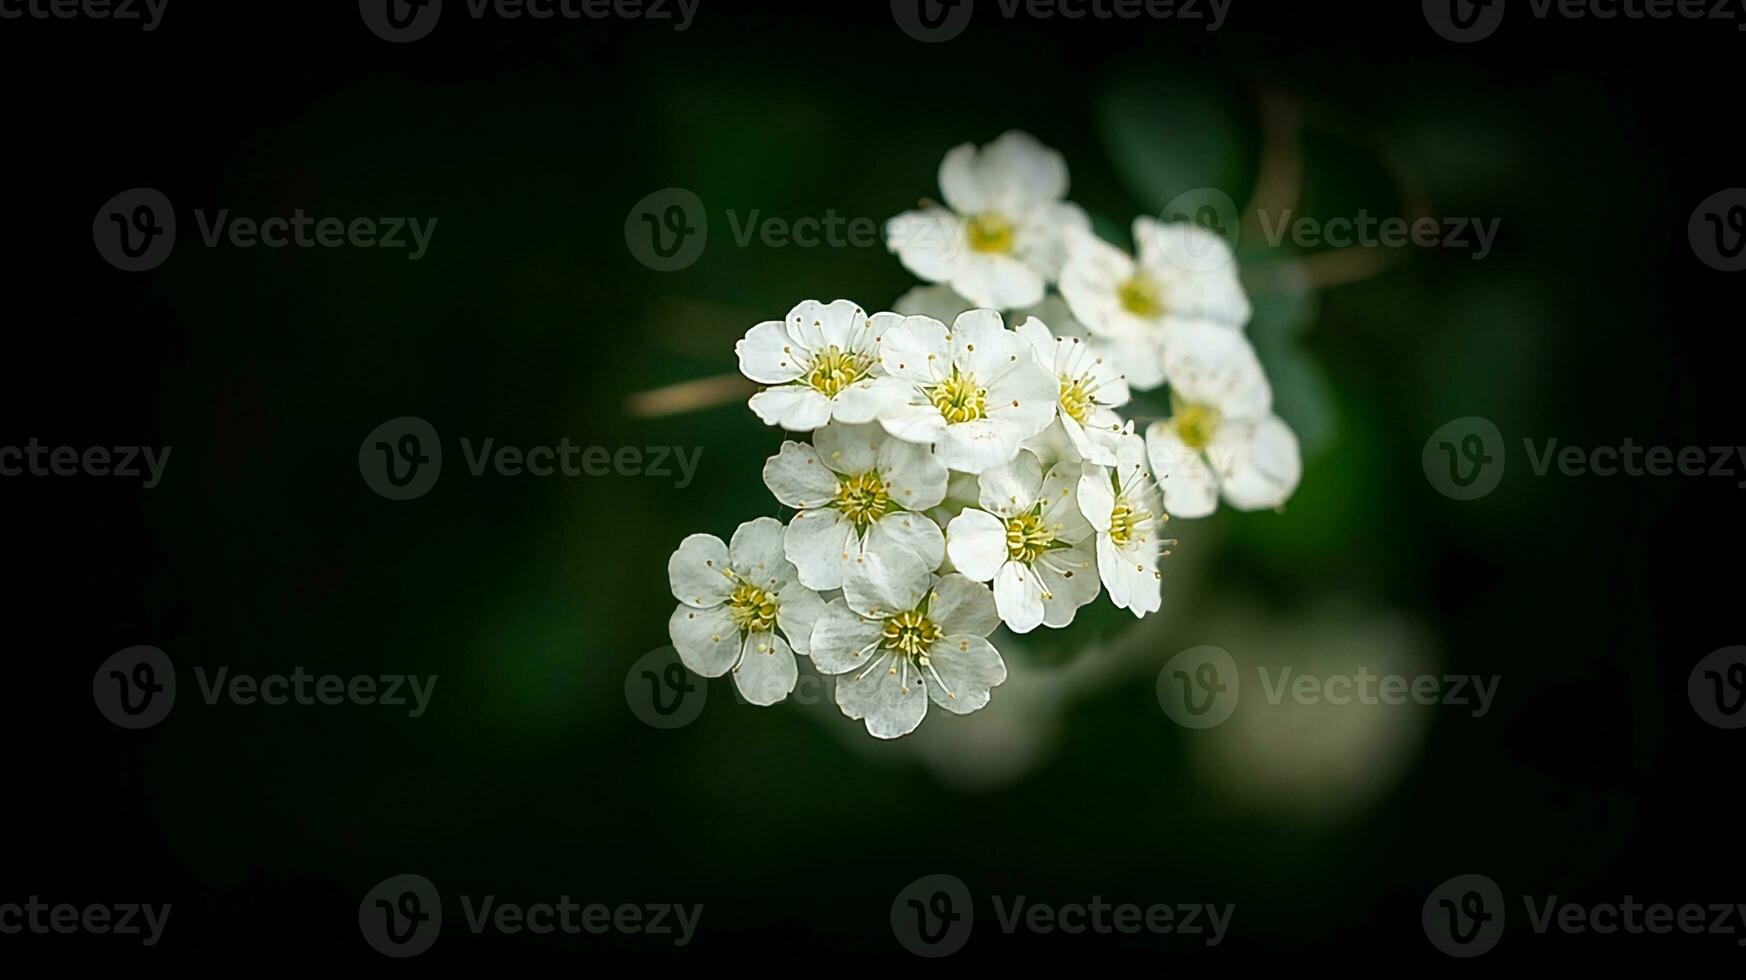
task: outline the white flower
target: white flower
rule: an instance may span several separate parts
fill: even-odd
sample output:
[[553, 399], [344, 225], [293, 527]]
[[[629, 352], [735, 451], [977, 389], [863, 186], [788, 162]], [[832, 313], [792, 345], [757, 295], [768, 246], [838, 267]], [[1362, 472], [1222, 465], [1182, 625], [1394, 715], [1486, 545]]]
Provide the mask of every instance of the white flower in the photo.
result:
[[935, 205], [900, 215], [886, 224], [886, 243], [907, 269], [928, 282], [949, 284], [955, 292], [982, 308], [1010, 309], [1032, 305], [1042, 300], [1046, 284], [1058, 278], [1065, 255], [1063, 233], [1090, 227], [1083, 209], [1063, 201], [1068, 188], [1068, 171], [1063, 157], [1028, 134], [1011, 130], [980, 150], [968, 142], [948, 151], [939, 169], [939, 185], [947, 207]]
[[850, 423], [871, 423], [883, 409], [904, 402], [909, 386], [886, 377], [878, 362], [877, 337], [861, 307], [840, 299], [827, 305], [810, 299], [795, 306], [784, 321], [768, 321], [754, 325], [735, 347], [742, 373], [753, 381], [773, 386], [752, 396], [749, 407], [766, 423], [799, 432], [811, 431], [834, 419]]
[[764, 464], [764, 481], [779, 501], [800, 511], [788, 524], [783, 551], [797, 569], [801, 583], [818, 590], [841, 588], [846, 567], [861, 553], [903, 546], [924, 559], [930, 571], [943, 559], [944, 543], [940, 526], [920, 512], [939, 505], [947, 490], [948, 473], [927, 447], [891, 438], [877, 425], [847, 425], [833, 422], [815, 431], [813, 445], [789, 441]]
[[1157, 486], [1152, 483], [1146, 467], [1146, 446], [1140, 436], [1127, 436], [1117, 446], [1117, 463], [1113, 468], [1087, 464], [1078, 486], [1082, 513], [1097, 532], [1096, 546], [1099, 574], [1114, 604], [1140, 617], [1161, 608], [1161, 575], [1157, 568], [1162, 546], [1175, 543], [1159, 539], [1158, 532], [1168, 517], [1161, 512]]
[[973, 310], [958, 317], [949, 333], [942, 323], [929, 317], [879, 313], [872, 320], [885, 373], [910, 385], [907, 402], [880, 414], [879, 421], [889, 433], [904, 441], [933, 445], [941, 462], [950, 469], [974, 474], [1012, 461], [1024, 441], [1045, 429], [1056, 415], [1057, 384], [1036, 360], [1027, 342], [1004, 327], [1000, 315], [992, 310]]
[[814, 625], [811, 646], [813, 662], [822, 673], [836, 675], [836, 701], [846, 716], [863, 720], [869, 733], [879, 738], [895, 738], [913, 731], [924, 718], [929, 700], [951, 713], [968, 714], [987, 704], [993, 688], [1006, 680], [1006, 666], [986, 637], [1000, 623], [990, 589], [956, 573], [935, 578], [912, 553], [901, 551], [866, 555], [845, 579], [844, 597], [828, 603]]
[[1124, 431], [1124, 422], [1112, 409], [1127, 403], [1130, 398], [1127, 382], [1112, 360], [1091, 344], [1076, 336], [1056, 337], [1042, 320], [1032, 317], [1023, 322], [1016, 331], [1032, 348], [1037, 359], [1057, 381], [1058, 421], [1079, 455], [1089, 461], [1103, 465], [1115, 464], [1115, 446]]
[[1254, 351], [1243, 335], [1214, 326], [1196, 325], [1183, 328], [1166, 353], [1166, 368], [1171, 389], [1172, 418], [1151, 424], [1146, 433], [1147, 451], [1163, 488], [1165, 508], [1171, 515], [1188, 518], [1203, 517], [1215, 512], [1219, 496], [1241, 511], [1279, 507], [1292, 495], [1303, 474], [1299, 444], [1289, 427], [1271, 412], [1271, 389]]
[[784, 699], [794, 688], [798, 674], [795, 653], [808, 654], [812, 625], [825, 606], [819, 596], [798, 581], [794, 567], [783, 557], [783, 527], [775, 518], [759, 518], [738, 527], [729, 546], [711, 534], [688, 535], [668, 561], [671, 590], [680, 603], [670, 618], [669, 629], [673, 644], [686, 666], [704, 677], [717, 677], [733, 668], [736, 685], [749, 703], [768, 706]]
[[1045, 473], [1037, 456], [1026, 450], [1010, 465], [989, 471], [981, 476], [981, 509], [964, 509], [946, 528], [946, 547], [954, 567], [972, 580], [992, 583], [999, 617], [1015, 632], [1026, 633], [1043, 624], [1058, 629], [1071, 623], [1078, 608], [1094, 600], [1100, 589], [1092, 540], [1094, 531], [1081, 512], [1077, 492], [1082, 467], [1077, 463], [1062, 463]]
[[1247, 322], [1252, 311], [1239, 279], [1229, 245], [1218, 235], [1192, 222], [1165, 224], [1143, 216], [1134, 222], [1133, 232], [1139, 251], [1138, 261], [1086, 231], [1069, 234], [1067, 260], [1058, 288], [1078, 320], [1096, 337], [1109, 346], [1132, 386], [1142, 391], [1157, 387], [1164, 379], [1162, 354], [1170, 336], [1180, 325], [1204, 320], [1240, 330]]

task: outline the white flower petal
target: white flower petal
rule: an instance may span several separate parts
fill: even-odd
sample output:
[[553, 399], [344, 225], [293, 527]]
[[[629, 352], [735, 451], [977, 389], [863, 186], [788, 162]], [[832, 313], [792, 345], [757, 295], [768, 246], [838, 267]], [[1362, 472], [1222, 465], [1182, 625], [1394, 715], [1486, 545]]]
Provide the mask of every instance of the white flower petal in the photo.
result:
[[1021, 259], [1048, 281], [1053, 282], [1060, 278], [1067, 257], [1067, 234], [1088, 231], [1091, 225], [1085, 211], [1076, 204], [1058, 202], [1037, 207], [1028, 212], [1015, 230], [1016, 249]]
[[930, 653], [930, 668], [939, 676], [939, 681], [929, 678], [928, 695], [937, 705], [955, 714], [968, 714], [986, 705], [990, 699], [992, 688], [1002, 684], [1008, 675], [1005, 665], [995, 648], [983, 637], [971, 635], [947, 635], [935, 644]]
[[840, 299], [827, 304], [812, 300], [803, 301], [790, 310], [785, 323], [789, 336], [814, 351], [820, 351], [834, 346], [843, 352], [853, 349], [852, 340], [864, 330], [867, 316], [860, 306], [848, 300]]
[[987, 413], [990, 419], [1016, 426], [1021, 441], [1040, 433], [1057, 418], [1059, 386], [1055, 378], [1029, 357], [1028, 349], [1018, 343], [1025, 356], [987, 384]]
[[950, 469], [978, 475], [1012, 461], [1022, 448], [1025, 435], [1020, 427], [992, 418], [944, 426], [935, 447], [936, 454], [942, 463]]
[[892, 308], [897, 314], [927, 316], [944, 323], [951, 323], [960, 314], [972, 308], [972, 304], [957, 294], [947, 285], [916, 286], [895, 301]]
[[748, 404], [755, 414], [768, 425], [777, 425], [789, 431], [810, 432], [828, 422], [831, 416], [831, 401], [820, 392], [803, 385], [785, 385], [767, 389], [752, 396]]
[[1206, 517], [1216, 512], [1219, 492], [1218, 478], [1206, 462], [1201, 452], [1188, 446], [1180, 437], [1170, 421], [1159, 421], [1149, 425], [1145, 437], [1150, 461], [1163, 492], [1164, 508], [1173, 517], [1191, 519]]
[[916, 668], [905, 657], [887, 656], [876, 668], [844, 673], [836, 680], [836, 701], [847, 717], [864, 720], [867, 731], [877, 738], [888, 739], [899, 737], [913, 731], [926, 715], [928, 695]]
[[1004, 518], [1011, 518], [1030, 510], [1039, 500], [1044, 480], [1043, 464], [1035, 453], [1021, 449], [1011, 462], [986, 470], [979, 478], [979, 503], [982, 509]]
[[851, 670], [864, 669], [878, 655], [875, 651], [883, 629], [881, 622], [863, 617], [853, 611], [844, 599], [836, 598], [828, 603], [815, 622], [809, 644], [811, 659], [816, 669], [825, 674], [839, 674]]
[[778, 624], [794, 652], [803, 656], [809, 654], [811, 634], [816, 621], [825, 608], [825, 601], [813, 590], [796, 581], [781, 590], [777, 597], [778, 605]]
[[993, 631], [999, 623], [994, 597], [988, 586], [973, 581], [963, 574], [953, 573], [942, 577], [935, 583], [926, 616], [947, 634], [961, 634], [984, 636]]
[[880, 365], [887, 375], [922, 385], [931, 384], [949, 375], [951, 349], [947, 327], [941, 322], [925, 316], [908, 316], [894, 322], [887, 319], [887, 313], [875, 317], [878, 324]]
[[1017, 561], [1009, 561], [1002, 566], [993, 583], [995, 602], [1001, 620], [1015, 633], [1028, 633], [1042, 623], [1045, 615], [1044, 586], [1036, 571]]
[[1112, 602], [1117, 608], [1127, 608], [1130, 597], [1129, 587], [1131, 579], [1123, 572], [1127, 564], [1125, 558], [1114, 544], [1107, 533], [1099, 533], [1095, 546], [1100, 579]]
[[923, 511], [938, 505], [945, 497], [949, 479], [948, 471], [927, 447], [897, 439], [885, 439], [879, 448], [876, 468], [888, 484], [890, 497], [906, 510]]
[[682, 661], [690, 670], [704, 677], [716, 677], [726, 673], [735, 663], [741, 654], [741, 635], [725, 605], [707, 609], [697, 609], [681, 604], [670, 617], [669, 632], [672, 642]]
[[950, 149], [942, 160], [938, 173], [938, 183], [945, 203], [953, 210], [961, 214], [975, 214], [985, 210], [991, 206], [991, 196], [982, 176], [977, 150], [974, 144], [966, 142]]
[[916, 607], [928, 593], [931, 582], [931, 565], [906, 547], [883, 547], [870, 549], [854, 556], [847, 568], [843, 583], [844, 596], [853, 610], [871, 618], [884, 618]]
[[951, 520], [945, 531], [947, 553], [953, 566], [966, 577], [979, 582], [986, 582], [993, 579], [1007, 559], [1008, 549], [1004, 522], [993, 514], [974, 508], [966, 508]]
[[823, 464], [813, 446], [793, 441], [785, 441], [778, 453], [767, 460], [763, 469], [763, 481], [778, 501], [789, 507], [800, 509], [822, 507], [834, 499], [837, 487], [837, 476]]
[[802, 511], [791, 520], [784, 537], [784, 554], [797, 570], [798, 579], [803, 585], [816, 590], [840, 588], [850, 554], [858, 550], [859, 541], [854, 525], [835, 507]]
[[[750, 379], [766, 385], [779, 385], [796, 380], [805, 373], [792, 341], [782, 323], [778, 321], [766, 321], [753, 326], [735, 346], [741, 372]], [[804, 349], [798, 353], [804, 356]]]
[[[949, 427], [940, 410], [930, 403], [903, 405], [881, 416], [880, 423], [887, 433], [901, 440], [918, 444], [937, 444]], [[940, 462], [950, 468], [954, 468], [949, 460], [941, 458]]]
[[966, 246], [962, 221], [949, 211], [938, 207], [903, 213], [889, 220], [884, 229], [886, 246], [897, 256], [904, 267], [923, 280], [936, 283], [949, 281], [961, 263]]
[[861, 379], [845, 388], [831, 399], [833, 419], [850, 424], [872, 423], [881, 415], [905, 404], [913, 393], [913, 384], [902, 379], [886, 376]]
[[1033, 571], [1041, 577], [1044, 590], [1044, 625], [1054, 629], [1064, 628], [1072, 622], [1079, 608], [1095, 600], [1101, 589], [1094, 547], [1088, 543], [1076, 548], [1051, 551], [1047, 554], [1048, 563], [1033, 566]]
[[1044, 297], [1045, 283], [1043, 276], [1016, 256], [1002, 253], [984, 253], [968, 250], [967, 245], [947, 280], [954, 290], [980, 308], [1008, 309], [1034, 305]]
[[992, 206], [1018, 212], [1035, 205], [1060, 200], [1068, 191], [1068, 169], [1063, 155], [1045, 145], [1028, 133], [1010, 129], [982, 148], [976, 162], [976, 169], [984, 185], [992, 190]]
[[884, 551], [894, 548], [903, 548], [921, 559], [929, 571], [937, 568], [944, 558], [944, 535], [939, 525], [925, 515], [907, 511], [897, 511], [881, 517], [867, 530], [863, 551]]
[[734, 672], [734, 681], [743, 697], [752, 705], [767, 706], [782, 701], [794, 690], [798, 676], [798, 667], [794, 652], [786, 641], [770, 632], [748, 634], [745, 641], [743, 654]]
[[1227, 422], [1262, 418], [1271, 410], [1271, 390], [1261, 365], [1246, 337], [1238, 332], [1211, 323], [1191, 323], [1172, 330], [1163, 353], [1165, 370], [1174, 398], [1184, 402], [1210, 406], [1218, 410]]
[[1045, 524], [1055, 529], [1055, 537], [1070, 544], [1077, 544], [1090, 538], [1096, 532], [1084, 515], [1078, 499], [1080, 480], [1083, 470], [1082, 464], [1075, 462], [1061, 462], [1052, 467], [1043, 480], [1039, 496], [1043, 503], [1042, 517]]
[[879, 425], [857, 425], [840, 422], [833, 422], [813, 432], [814, 446], [822, 461], [831, 471], [846, 476], [858, 476], [875, 469], [881, 445], [887, 441], [887, 436]]
[[1276, 416], [1270, 415], [1256, 422], [1223, 425], [1208, 448], [1208, 457], [1221, 476], [1220, 489], [1225, 499], [1240, 510], [1268, 509], [1282, 506], [1295, 490], [1302, 476], [1302, 463], [1298, 441], [1287, 425]]
[[689, 606], [705, 609], [725, 602], [734, 585], [726, 574], [730, 568], [729, 549], [718, 537], [707, 534], [694, 534], [685, 538], [669, 559], [668, 568], [671, 589], [675, 598]]
[[1086, 464], [1078, 484], [1078, 496], [1081, 512], [1091, 526], [1101, 534], [1109, 530], [1115, 503], [1115, 493], [1108, 468], [1098, 465]]
[[771, 517], [762, 517], [741, 524], [731, 539], [729, 546], [731, 566], [734, 572], [758, 587], [778, 591], [797, 577], [793, 566], [784, 555], [785, 529], [780, 521]]

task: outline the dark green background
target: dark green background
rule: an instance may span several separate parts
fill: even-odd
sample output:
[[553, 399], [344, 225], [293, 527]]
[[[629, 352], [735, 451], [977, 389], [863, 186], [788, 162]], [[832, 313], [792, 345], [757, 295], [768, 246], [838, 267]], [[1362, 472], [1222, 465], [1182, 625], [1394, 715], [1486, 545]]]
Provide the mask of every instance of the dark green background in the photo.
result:
[[[3, 160], [12, 188], [6, 441], [174, 445], [166, 483], [148, 494], [110, 481], [5, 481], [15, 568], [13, 851], [0, 874], [5, 897], [176, 902], [169, 935], [149, 957], [114, 941], [5, 936], [0, 955], [380, 968], [354, 925], [357, 898], [387, 874], [418, 871], [449, 895], [706, 904], [701, 936], [683, 951], [645, 938], [487, 939], [451, 927], [415, 968], [667, 958], [813, 971], [932, 967], [900, 950], [886, 922], [892, 896], [921, 874], [956, 873], [974, 892], [1048, 901], [1236, 902], [1234, 933], [1212, 952], [1177, 937], [1003, 936], [987, 921], [946, 968], [1022, 963], [1039, 955], [1232, 969], [1322, 956], [1363, 969], [1444, 967], [1417, 922], [1425, 894], [1453, 874], [1482, 872], [1516, 894], [1678, 902], [1738, 900], [1737, 736], [1700, 723], [1683, 693], [1693, 663], [1738, 639], [1739, 491], [1731, 480], [1533, 477], [1520, 439], [1705, 446], [1741, 441], [1735, 388], [1736, 281], [1693, 257], [1684, 227], [1698, 201], [1740, 181], [1731, 138], [1739, 36], [1725, 25], [1511, 23], [1491, 42], [1460, 48], [1433, 35], [1416, 10], [1238, 3], [1221, 33], [1177, 25], [977, 23], [958, 41], [929, 47], [902, 35], [879, 2], [754, 11], [708, 2], [686, 34], [644, 24], [477, 25], [455, 16], [419, 44], [391, 47], [365, 32], [350, 6], [180, 7], [147, 38], [102, 24], [0, 23], [0, 76], [17, 96]], [[884, 307], [915, 283], [884, 248], [738, 248], [725, 213], [884, 219], [931, 195], [944, 150], [1022, 127], [1067, 155], [1076, 199], [1110, 235], [1193, 186], [1253, 192], [1267, 91], [1301, 102], [1304, 214], [1399, 214], [1419, 199], [1435, 214], [1502, 220], [1494, 254], [1405, 248], [1380, 275], [1323, 290], [1257, 291], [1253, 336], [1307, 450], [1304, 483], [1285, 511], [1178, 522], [1161, 616], [1143, 627], [1103, 607], [1069, 632], [1003, 645], [1015, 676], [1102, 656], [1127, 660], [1065, 708], [1029, 763], [977, 783], [954, 777], [988, 747], [967, 735], [947, 769], [872, 740], [834, 710], [743, 707], [718, 680], [700, 721], [671, 733], [641, 725], [624, 701], [628, 665], [666, 641], [666, 558], [684, 535], [779, 513], [759, 474], [781, 440], [739, 402], [655, 421], [626, 415], [631, 393], [734, 370], [733, 341], [806, 297]], [[1502, 676], [1493, 713], [1377, 707], [1349, 712], [1324, 742], [1238, 726], [1188, 733], [1161, 713], [1152, 684], [1166, 658], [1202, 642], [1303, 671], [1405, 658], [1432, 671]], [[193, 208], [244, 213], [438, 217], [431, 253], [196, 248]], [[235, 671], [438, 674], [425, 718], [379, 708], [245, 708], [199, 704], [194, 666]], [[459, 437], [518, 445], [702, 446], [698, 480], [470, 478]], [[145, 184], [169, 194], [184, 224], [177, 254], [151, 274], [116, 273], [90, 247], [89, 218], [116, 191]], [[90, 671], [114, 650], [160, 645], [180, 667], [183, 702], [159, 729], [126, 734], [91, 709]], [[394, 504], [366, 488], [355, 465], [362, 436], [400, 414], [427, 418], [445, 438], [446, 474], [427, 497]], [[1430, 432], [1467, 414], [1495, 420], [1513, 452], [1500, 490], [1468, 504], [1434, 493], [1419, 465]], [[711, 243], [694, 267], [663, 275], [636, 263], [622, 234], [632, 204], [669, 185], [693, 189], [709, 210]], [[1534, 937], [1515, 904], [1501, 959], [1666, 963], [1733, 954], [1730, 937]], [[1241, 251], [1247, 275], [1304, 257], [1248, 236]], [[934, 713], [922, 727], [938, 747], [972, 723]]]

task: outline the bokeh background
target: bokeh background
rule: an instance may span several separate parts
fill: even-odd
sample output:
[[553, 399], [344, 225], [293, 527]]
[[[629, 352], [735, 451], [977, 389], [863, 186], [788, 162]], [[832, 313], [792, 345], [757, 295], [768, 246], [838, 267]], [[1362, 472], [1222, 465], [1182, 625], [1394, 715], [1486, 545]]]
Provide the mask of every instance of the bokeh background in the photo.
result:
[[[1740, 479], [1534, 477], [1520, 440], [1682, 446], [1739, 443], [1736, 281], [1691, 254], [1685, 223], [1699, 200], [1740, 182], [1728, 104], [1741, 37], [1726, 24], [1513, 21], [1486, 43], [1457, 47], [1428, 29], [1417, 5], [1237, 4], [1218, 33], [1183, 24], [1009, 21], [987, 14], [949, 44], [912, 41], [881, 2], [758, 8], [707, 1], [686, 33], [647, 23], [475, 23], [455, 14], [418, 44], [390, 46], [363, 29], [352, 4], [175, 5], [153, 35], [83, 23], [0, 23], [0, 74], [9, 89], [5, 442], [173, 445], [166, 483], [147, 493], [113, 480], [7, 481], [12, 759], [1, 898], [175, 902], [159, 960], [277, 971], [593, 965], [644, 960], [787, 970], [946, 969], [1038, 962], [1036, 957], [1234, 972], [1319, 958], [1352, 968], [1449, 969], [1418, 924], [1424, 896], [1454, 874], [1487, 873], [1511, 896], [1513, 925], [1495, 959], [1663, 964], [1737, 955], [1732, 937], [1533, 936], [1516, 897], [1735, 902], [1746, 888], [1734, 830], [1740, 739], [1695, 717], [1684, 684], [1699, 657], [1739, 641]], [[806, 297], [885, 307], [916, 283], [882, 247], [739, 247], [727, 214], [883, 220], [930, 196], [946, 149], [1024, 128], [1067, 155], [1075, 199], [1121, 244], [1129, 221], [1198, 186], [1285, 202], [1311, 217], [1430, 214], [1501, 221], [1495, 249], [1301, 250], [1245, 228], [1239, 255], [1258, 310], [1250, 331], [1307, 455], [1304, 483], [1285, 511], [1176, 522], [1162, 614], [1140, 625], [1102, 603], [1070, 631], [1001, 641], [1013, 677], [977, 717], [930, 717], [915, 738], [879, 745], [827, 702], [752, 709], [716, 680], [699, 720], [671, 732], [645, 726], [626, 704], [626, 671], [666, 641], [666, 559], [682, 536], [781, 513], [759, 476], [780, 441], [734, 396], [679, 413], [638, 411], [638, 394], [734, 371], [734, 339]], [[410, 870], [452, 895], [705, 904], [701, 935], [684, 950], [647, 937], [471, 937], [452, 922], [434, 951], [406, 964], [381, 960], [357, 935], [356, 902], [379, 879]], [[1224, 727], [1188, 732], [1161, 712], [1154, 682], [1168, 657], [1201, 643], [1222, 646], [1246, 667], [1499, 676], [1495, 707], [1273, 707], [1249, 696]], [[989, 916], [989, 894], [1052, 902], [1236, 902], [1232, 934], [1214, 950], [1184, 937], [1001, 935]], [[430, 252], [197, 248], [192, 209], [439, 218]], [[437, 674], [432, 709], [204, 706], [195, 669]], [[459, 437], [505, 444], [701, 447], [698, 479], [469, 477]], [[120, 189], [160, 188], [178, 207], [183, 243], [160, 270], [128, 276], [102, 263], [89, 241], [91, 214]], [[146, 642], [170, 653], [183, 686], [175, 714], [144, 734], [114, 729], [91, 707], [90, 674], [109, 653]], [[892, 897], [915, 877], [958, 875], [978, 898], [979, 928], [963, 952], [931, 965], [898, 947], [887, 920]], [[416, 502], [384, 501], [359, 479], [357, 446], [384, 419], [427, 418], [445, 438], [445, 476]], [[1424, 441], [1447, 420], [1491, 418], [1513, 454], [1497, 492], [1466, 504], [1436, 493], [1419, 465]], [[660, 274], [633, 258], [623, 228], [635, 202], [666, 186], [691, 189], [708, 209], [710, 244], [689, 269]], [[113, 940], [0, 937], [0, 957], [142, 962], [142, 951]]]

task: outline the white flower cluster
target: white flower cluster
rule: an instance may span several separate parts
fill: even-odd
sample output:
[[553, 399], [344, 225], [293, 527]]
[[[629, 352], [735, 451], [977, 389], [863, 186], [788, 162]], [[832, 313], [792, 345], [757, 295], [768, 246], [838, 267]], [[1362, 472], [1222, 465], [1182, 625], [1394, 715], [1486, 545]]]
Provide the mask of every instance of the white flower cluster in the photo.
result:
[[[743, 375], [766, 387], [749, 400], [759, 419], [812, 440], [787, 442], [764, 464], [764, 483], [793, 516], [786, 525], [766, 516], [741, 525], [728, 546], [710, 534], [688, 536], [668, 562], [676, 608], [669, 631], [685, 665], [710, 678], [730, 671], [746, 700], [763, 706], [785, 699], [798, 681], [797, 653], [836, 678], [837, 705], [879, 738], [896, 738], [918, 727], [930, 703], [959, 715], [980, 709], [1006, 677], [1006, 665], [987, 637], [1003, 622], [1012, 632], [1064, 627], [1101, 592], [1138, 617], [1160, 609], [1164, 521], [1212, 514], [1220, 497], [1241, 510], [1280, 506], [1296, 487], [1301, 469], [1296, 438], [1271, 411], [1271, 388], [1243, 332], [1250, 310], [1225, 241], [1195, 225], [1136, 221], [1137, 261], [1092, 235], [1084, 211], [1064, 201], [1068, 174], [1061, 156], [1023, 133], [1009, 132], [981, 150], [967, 143], [947, 153], [938, 178], [946, 204], [900, 215], [887, 225], [887, 242], [908, 269], [936, 285], [899, 303], [911, 311], [869, 314], [849, 300], [801, 302], [784, 319], [756, 324], [735, 347]], [[1117, 413], [1131, 395], [1169, 383], [1173, 417], [1151, 423], [1142, 439]], [[1027, 307], [1010, 330], [1000, 311]]]

